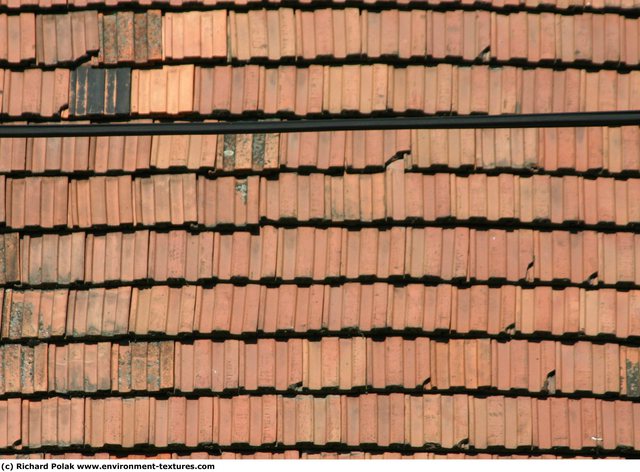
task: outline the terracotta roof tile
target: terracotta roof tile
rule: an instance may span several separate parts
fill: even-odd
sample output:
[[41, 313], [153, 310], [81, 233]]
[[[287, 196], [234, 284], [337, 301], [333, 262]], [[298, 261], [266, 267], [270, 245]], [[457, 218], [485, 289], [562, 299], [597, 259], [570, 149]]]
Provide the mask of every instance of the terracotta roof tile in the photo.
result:
[[35, 59], [36, 51], [35, 38], [36, 40], [35, 27], [36, 22], [34, 13], [23, 13], [18, 15], [0, 15], [0, 37], [3, 37], [3, 46], [0, 46], [0, 58], [5, 61], [11, 63], [31, 62]]

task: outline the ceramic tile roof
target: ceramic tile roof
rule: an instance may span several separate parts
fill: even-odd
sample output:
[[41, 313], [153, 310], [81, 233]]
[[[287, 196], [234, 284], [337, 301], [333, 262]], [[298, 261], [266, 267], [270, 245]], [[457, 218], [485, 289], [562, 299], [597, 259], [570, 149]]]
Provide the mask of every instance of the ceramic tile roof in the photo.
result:
[[[574, 128], [386, 130], [207, 135], [0, 139], [0, 458], [121, 458], [454, 459], [640, 457], [640, 126]], [[1, 123], [136, 122], [444, 115], [483, 115], [640, 110], [640, 30], [634, 1], [366, 1], [142, 0], [0, 0], [0, 119]]]

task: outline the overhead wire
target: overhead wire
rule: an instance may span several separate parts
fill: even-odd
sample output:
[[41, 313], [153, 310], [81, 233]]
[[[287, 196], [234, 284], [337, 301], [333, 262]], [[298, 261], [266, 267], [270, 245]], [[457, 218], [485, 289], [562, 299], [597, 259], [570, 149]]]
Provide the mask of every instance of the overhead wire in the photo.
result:
[[597, 126], [614, 127], [634, 125], [640, 125], [640, 111], [610, 111], [604, 112], [548, 113], [534, 114], [478, 115], [447, 115], [425, 116], [344, 118], [293, 119], [279, 120], [256, 120], [169, 122], [141, 123], [134, 122], [82, 123], [67, 122], [58, 124], [0, 124], [0, 137], [27, 138], [108, 136], [179, 135], [207, 135], [341, 131], [376, 130], [427, 129], [474, 129], [572, 127], [593, 127]]

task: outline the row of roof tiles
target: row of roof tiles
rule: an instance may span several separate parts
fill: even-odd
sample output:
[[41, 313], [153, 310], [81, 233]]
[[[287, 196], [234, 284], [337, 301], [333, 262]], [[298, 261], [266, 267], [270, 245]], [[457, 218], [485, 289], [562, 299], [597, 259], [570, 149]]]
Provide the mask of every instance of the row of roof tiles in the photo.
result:
[[584, 128], [503, 129], [465, 130], [413, 130], [411, 137], [411, 150], [404, 159], [406, 167], [422, 169], [441, 166], [450, 168], [471, 167], [475, 169], [512, 168], [519, 169], [523, 168], [542, 169], [549, 171], [564, 170], [573, 170], [580, 172], [603, 169], [612, 173], [633, 172], [640, 168], [640, 128], [632, 127]]
[[428, 67], [418, 65], [398, 68], [382, 64], [369, 65], [323, 66], [266, 68], [261, 66], [219, 67], [165, 66], [161, 69], [133, 70], [131, 90], [131, 113], [137, 115], [196, 113], [207, 115], [215, 112], [237, 114], [259, 112], [266, 114], [290, 114], [301, 116], [324, 113], [337, 114], [344, 112], [366, 114], [388, 111], [399, 113], [418, 111], [426, 113], [533, 113], [583, 111], [628, 110], [640, 107], [635, 91], [640, 85], [640, 71], [623, 74], [607, 70], [588, 72], [581, 70], [523, 69], [512, 67], [490, 68], [482, 65], [467, 67], [444, 64]]
[[239, 395], [232, 398], [204, 397], [193, 399], [174, 397], [167, 399], [143, 398], [53, 398], [36, 401], [13, 399], [0, 402], [0, 417], [6, 418], [0, 431], [0, 448], [85, 445], [91, 447], [149, 445], [160, 447], [183, 445], [193, 447], [204, 444], [261, 446], [278, 443], [287, 446], [301, 444], [358, 446], [372, 443], [380, 447], [403, 445], [421, 448], [428, 445], [459, 449], [470, 448], [482, 450], [495, 447], [511, 450], [521, 447], [543, 450], [558, 448], [571, 450], [596, 449], [639, 448], [640, 404], [627, 401], [610, 401], [586, 399], [510, 397], [496, 396], [477, 398], [465, 395], [427, 395], [421, 396], [364, 394], [360, 396], [328, 396], [320, 399], [304, 395], [289, 397], [270, 395], [254, 397]]
[[498, 168], [560, 170], [582, 172], [604, 170], [614, 174], [640, 171], [640, 128], [635, 125], [617, 128], [574, 128], [453, 130], [387, 130], [315, 132], [279, 134], [228, 135], [224, 137], [191, 135], [70, 138], [0, 138], [0, 172], [6, 173], [27, 171], [32, 173], [57, 172], [131, 172], [150, 169], [207, 169], [226, 172], [239, 171], [258, 171], [282, 168], [297, 169], [353, 169], [382, 168], [388, 160], [400, 153], [406, 153], [403, 159], [406, 169], [456, 168], [467, 169], [491, 169]]
[[327, 278], [424, 278], [484, 281], [493, 280], [620, 284], [640, 285], [639, 251], [640, 236], [632, 233], [614, 233], [518, 230], [479, 230], [460, 227], [453, 229], [432, 227], [424, 228], [395, 227], [388, 230], [365, 228], [359, 231], [336, 228], [323, 229], [308, 227], [288, 229], [263, 226], [254, 234], [242, 231], [229, 234], [208, 231], [192, 234], [182, 230], [166, 232], [142, 231], [96, 235], [79, 232], [62, 235], [24, 236], [18, 241], [15, 233], [5, 235], [5, 281], [35, 285], [55, 283], [64, 284], [79, 282], [96, 283], [150, 279], [158, 281], [175, 280], [195, 281], [214, 278], [225, 280], [236, 278], [254, 280], [323, 280]]
[[[587, 2], [583, 0], [466, 0], [452, 2], [439, 0], [434, 0], [428, 3], [432, 6], [441, 5], [485, 6], [500, 9], [526, 8], [533, 9], [540, 8], [561, 10], [586, 10], [590, 11], [618, 9], [627, 10], [635, 8], [637, 4], [631, 0], [597, 0]], [[66, 6], [76, 8], [125, 5], [130, 7], [130, 0], [0, 0], [0, 6], [10, 10], [30, 9], [34, 8], [45, 9], [60, 9]], [[265, 0], [173, 0], [169, 3], [159, 0], [143, 0], [138, 3], [143, 7], [153, 5], [161, 7], [181, 7], [185, 5], [222, 6], [263, 6]], [[424, 7], [424, 3], [417, 0], [354, 0], [353, 2], [364, 8], [371, 6], [375, 8], [394, 8], [398, 5], [407, 5]], [[325, 6], [327, 2], [316, 0], [295, 0], [291, 1], [275, 0], [269, 0], [269, 4], [280, 4], [319, 5]], [[346, 0], [331, 0], [331, 4], [335, 5], [340, 8], [344, 6]]]
[[336, 59], [396, 57], [402, 59], [419, 58], [510, 61], [615, 64], [637, 65], [639, 61], [639, 41], [637, 21], [614, 14], [583, 14], [567, 16], [550, 13], [539, 14], [522, 12], [509, 14], [459, 10], [443, 12], [419, 10], [371, 12], [354, 8], [307, 11], [282, 8], [277, 10], [252, 10], [243, 14], [221, 10], [162, 14], [158, 9], [140, 13], [123, 11], [111, 14], [85, 11], [53, 15], [22, 14], [18, 15], [0, 15], [0, 38], [6, 38], [5, 49], [0, 48], [0, 61], [11, 63], [68, 64], [97, 54], [96, 63], [144, 63], [163, 60], [206, 59], [267, 60], [332, 58]]
[[243, 286], [219, 284], [213, 288], [156, 286], [146, 289], [123, 287], [110, 289], [98, 288], [86, 290], [7, 290], [3, 292], [2, 318], [0, 336], [5, 340], [122, 336], [127, 334], [165, 336], [198, 333], [229, 333], [233, 335], [263, 333], [345, 332], [372, 333], [382, 330], [434, 333], [485, 334], [495, 336], [502, 334], [569, 336], [583, 335], [594, 337], [603, 335], [620, 339], [640, 336], [640, 291], [617, 291], [610, 289], [588, 290], [571, 287], [557, 290], [547, 287], [523, 288], [510, 285], [495, 288], [483, 285], [461, 288], [446, 284], [427, 286], [420, 284], [394, 286], [383, 283], [365, 284], [347, 283], [339, 286], [320, 285], [267, 287], [254, 284]]
[[429, 175], [406, 173], [394, 163], [386, 173], [342, 175], [280, 173], [276, 180], [253, 175], [247, 178], [221, 177], [213, 179], [193, 174], [166, 174], [134, 179], [127, 175], [115, 177], [94, 177], [78, 180], [65, 177], [32, 177], [13, 179], [0, 176], [0, 222], [11, 228], [40, 227], [75, 227], [200, 224], [209, 227], [220, 225], [255, 225], [262, 221], [294, 220], [301, 222], [437, 221], [442, 219], [535, 222], [567, 223], [580, 222], [590, 225], [605, 223], [624, 225], [640, 223], [640, 179], [618, 180], [604, 177], [589, 179], [574, 176], [554, 177], [547, 175], [519, 176], [511, 174], [458, 176], [447, 173]]
[[[484, 11], [451, 11], [443, 12], [419, 10], [371, 12], [354, 8], [339, 10], [324, 9], [305, 11], [282, 8], [277, 10], [253, 10], [246, 13], [229, 12], [228, 31], [224, 11], [210, 12], [167, 13], [164, 17], [164, 55], [166, 59], [227, 58], [227, 37], [230, 58], [240, 60], [297, 58], [301, 59], [363, 57], [371, 58], [392, 57], [404, 59], [429, 57], [434, 59], [459, 58], [470, 61], [483, 60], [572, 63], [577, 62], [627, 64], [638, 64], [638, 29], [636, 21], [613, 14], [588, 14], [563, 16], [550, 13], [536, 14], [522, 12], [507, 14]], [[200, 30], [200, 35], [187, 33]]]
[[[625, 225], [640, 221], [640, 207], [631, 202], [640, 200], [640, 180], [630, 179], [625, 181], [606, 178], [586, 179], [574, 176], [554, 177], [547, 175], [534, 175], [530, 177], [521, 177], [505, 174], [490, 176], [483, 174], [472, 174], [463, 177], [450, 174], [423, 175], [412, 173], [403, 173], [402, 169], [394, 169], [392, 165], [386, 175], [384, 190], [375, 185], [375, 174], [371, 174], [372, 185], [368, 185], [367, 179], [353, 178], [353, 174], [344, 177], [345, 196], [343, 205], [332, 198], [331, 208], [343, 208], [344, 220], [354, 219], [368, 221], [366, 209], [369, 205], [369, 186], [374, 194], [381, 193], [386, 200], [386, 217], [394, 220], [415, 219], [429, 221], [440, 218], [501, 220], [517, 220], [523, 222], [582, 222], [589, 224], [608, 222]], [[284, 190], [284, 173], [276, 180], [267, 181], [266, 196], [260, 195], [260, 204], [266, 197], [267, 219], [287, 217], [283, 212], [283, 203], [289, 190]], [[280, 187], [279, 211], [269, 212], [270, 197], [269, 184]], [[290, 185], [298, 192], [298, 208], [305, 203], [304, 194], [300, 190], [305, 183], [302, 175]], [[306, 215], [297, 213], [296, 217], [302, 221]], [[340, 220], [340, 212], [331, 219]], [[331, 185], [332, 197], [334, 181]]]
[[[221, 459], [240, 460], [275, 459], [350, 460], [393, 459], [397, 460], [426, 459], [450, 459], [454, 460], [473, 459], [501, 459], [505, 458], [518, 459], [551, 459], [555, 460], [570, 457], [578, 459], [593, 459], [589, 456], [561, 456], [550, 454], [540, 454], [528, 455], [524, 453], [509, 454], [469, 453], [395, 452], [384, 452], [376, 453], [356, 451], [348, 452], [307, 452], [295, 450], [287, 450], [283, 452], [257, 452], [253, 453], [241, 452], [222, 452], [218, 454], [207, 452], [185, 452], [137, 454], [111, 454], [107, 452], [85, 453], [67, 453], [61, 452], [4, 454], [0, 454], [0, 460], [27, 459], [45, 459], [49, 460], [70, 459], [119, 459], [142, 460], [146, 459], [161, 460], [192, 460]], [[607, 459], [616, 459], [616, 455], [606, 455]]]
[[282, 114], [300, 116], [323, 114], [357, 113], [365, 115], [381, 112], [404, 113], [408, 111], [428, 113], [487, 113], [491, 114], [631, 110], [639, 108], [640, 70], [622, 74], [612, 70], [590, 72], [575, 69], [557, 70], [539, 68], [523, 69], [509, 66], [492, 68], [482, 65], [466, 67], [443, 64], [428, 67], [416, 65], [398, 68], [383, 64], [361, 65], [264, 68], [257, 65], [204, 67], [187, 65], [131, 70], [127, 68], [102, 69], [83, 66], [71, 71], [67, 69], [13, 71], [0, 69], [0, 90], [3, 95], [1, 113], [14, 117], [33, 115], [44, 117], [63, 116], [132, 115], [227, 114], [262, 113], [266, 115]]
[[298, 339], [280, 340], [258, 338], [257, 342], [196, 340], [192, 344], [171, 341], [91, 344], [74, 343], [65, 345], [39, 344], [33, 347], [9, 344], [0, 347], [0, 394], [59, 392], [157, 392], [163, 390], [186, 392], [229, 392], [267, 390], [274, 391], [380, 389], [399, 387], [407, 389], [456, 389], [542, 392], [570, 394], [575, 392], [618, 395], [633, 398], [640, 397], [639, 348], [608, 344], [593, 344], [584, 340], [571, 345], [552, 341], [531, 342], [520, 340], [503, 342], [487, 339], [451, 339], [447, 341], [433, 341], [423, 337], [408, 341], [395, 336], [377, 340], [357, 336], [353, 338], [325, 337], [319, 340]]

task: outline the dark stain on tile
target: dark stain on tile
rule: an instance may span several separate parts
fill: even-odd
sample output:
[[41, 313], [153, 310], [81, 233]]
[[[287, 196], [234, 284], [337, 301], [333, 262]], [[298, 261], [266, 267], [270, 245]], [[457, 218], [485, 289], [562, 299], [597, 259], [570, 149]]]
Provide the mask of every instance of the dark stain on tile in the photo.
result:
[[261, 168], [264, 166], [264, 160], [265, 144], [266, 134], [253, 134], [252, 151], [252, 163], [254, 167]]
[[87, 89], [88, 67], [79, 67], [76, 72], [76, 96], [75, 115], [81, 116], [87, 114]]
[[77, 115], [76, 108], [76, 98], [77, 76], [77, 70], [73, 69], [70, 73], [69, 96], [69, 111], [70, 115]]
[[120, 68], [115, 70], [116, 76], [116, 114], [128, 114], [130, 111], [130, 105], [131, 71], [129, 68]]
[[88, 105], [86, 114], [91, 115], [96, 115], [104, 113], [105, 93], [105, 70], [94, 68], [90, 68], [88, 71], [87, 81], [88, 89], [87, 99]]
[[116, 103], [115, 99], [116, 95], [116, 75], [113, 68], [106, 71], [105, 92], [105, 114], [116, 114]]
[[[7, 267], [7, 262], [6, 255], [5, 244], [0, 244], [0, 265], [1, 263], [0, 272], [0, 282], [5, 283], [6, 283], [7, 279], [6, 277]], [[4, 243], [4, 239], [2, 242]]]

